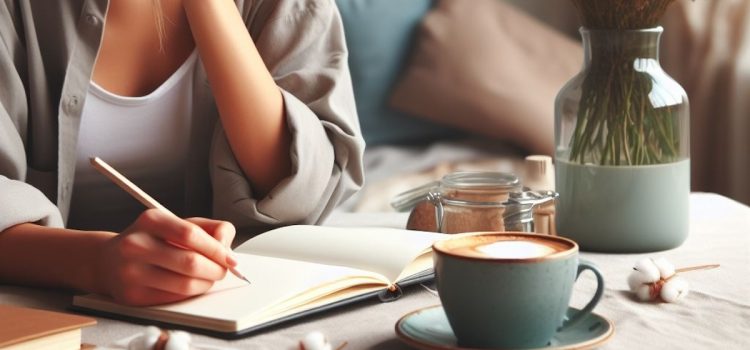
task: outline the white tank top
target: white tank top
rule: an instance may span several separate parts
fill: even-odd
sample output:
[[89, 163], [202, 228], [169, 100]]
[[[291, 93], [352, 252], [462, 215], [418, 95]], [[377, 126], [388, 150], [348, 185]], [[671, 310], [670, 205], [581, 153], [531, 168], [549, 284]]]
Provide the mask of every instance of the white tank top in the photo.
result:
[[77, 160], [74, 187], [68, 224], [69, 228], [122, 231], [146, 208], [89, 165], [89, 157], [99, 156], [169, 209], [179, 215], [184, 209], [184, 181], [189, 141], [192, 105], [193, 68], [197, 61], [198, 54], [195, 50], [184, 63], [160, 86], [148, 95], [139, 97], [125, 97], [108, 92], [92, 81], [88, 90], [83, 110], [77, 149]]

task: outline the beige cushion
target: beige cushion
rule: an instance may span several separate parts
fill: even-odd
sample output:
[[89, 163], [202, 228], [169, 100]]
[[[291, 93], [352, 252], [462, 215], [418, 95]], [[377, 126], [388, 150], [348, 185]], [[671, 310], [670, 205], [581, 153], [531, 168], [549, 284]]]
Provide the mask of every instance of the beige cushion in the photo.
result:
[[512, 6], [497, 0], [441, 0], [423, 21], [413, 56], [406, 70], [394, 90], [391, 101], [393, 107], [415, 115], [470, 131], [508, 141], [532, 153], [553, 154], [554, 99], [560, 88], [581, 69], [583, 52], [579, 44]]

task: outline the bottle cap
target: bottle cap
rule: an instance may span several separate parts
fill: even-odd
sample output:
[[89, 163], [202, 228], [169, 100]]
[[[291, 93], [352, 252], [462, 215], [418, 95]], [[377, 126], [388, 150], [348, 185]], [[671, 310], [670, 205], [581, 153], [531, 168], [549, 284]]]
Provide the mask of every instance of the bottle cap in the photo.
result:
[[546, 190], [555, 191], [555, 185], [554, 168], [551, 157], [544, 155], [530, 155], [525, 158], [525, 173], [523, 185], [531, 190], [540, 191]]

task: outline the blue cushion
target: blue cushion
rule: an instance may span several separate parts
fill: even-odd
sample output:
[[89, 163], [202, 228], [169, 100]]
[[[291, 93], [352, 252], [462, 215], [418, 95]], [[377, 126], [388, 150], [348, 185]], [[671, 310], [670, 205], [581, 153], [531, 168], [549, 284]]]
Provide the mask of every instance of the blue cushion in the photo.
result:
[[423, 17], [432, 8], [432, 0], [336, 0], [343, 19], [347, 44], [349, 49], [349, 61], [357, 107], [364, 139], [370, 145], [410, 142], [433, 139], [456, 133], [446, 127], [396, 111], [388, 106], [391, 89], [395, 84], [407, 61], [415, 38], [415, 30]]

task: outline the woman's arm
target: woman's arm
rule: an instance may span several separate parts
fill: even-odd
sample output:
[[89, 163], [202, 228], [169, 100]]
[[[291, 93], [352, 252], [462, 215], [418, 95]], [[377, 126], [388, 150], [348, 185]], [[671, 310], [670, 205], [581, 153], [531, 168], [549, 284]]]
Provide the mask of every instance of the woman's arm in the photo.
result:
[[30, 223], [26, 223], [13, 226], [0, 233], [0, 281], [28, 285], [65, 288], [77, 290], [96, 292], [102, 291], [97, 287], [95, 275], [96, 254], [107, 240], [113, 237], [115, 233], [101, 232], [85, 232], [42, 226]]
[[282, 179], [290, 175], [291, 168], [290, 151], [290, 135], [285, 119], [282, 94], [265, 65], [233, 1], [229, 0], [185, 0], [184, 4], [193, 35], [210, 81], [223, 126], [231, 148], [240, 166], [259, 197], [263, 197]]
[[[284, 121], [290, 137], [289, 154], [281, 156], [290, 159], [290, 172], [265, 196], [260, 196], [240, 164], [225, 130], [226, 125], [221, 125], [214, 131], [209, 158], [209, 169], [211, 177], [213, 217], [230, 221], [241, 227], [255, 227], [296, 223], [320, 223], [338, 204], [356, 191], [364, 181], [362, 158], [364, 150], [364, 141], [361, 135], [348, 66], [348, 58], [342, 22], [334, 1], [319, 0], [250, 1], [244, 0], [231, 10], [238, 12], [245, 26], [244, 31], [253, 34], [247, 44], [254, 46], [253, 55], [261, 56], [267, 71], [281, 93]], [[251, 119], [257, 116], [247, 115]]]
[[53, 228], [30, 223], [17, 224], [0, 232], [0, 282], [27, 285], [64, 288], [109, 295], [119, 302], [136, 305], [151, 305], [177, 301], [206, 292], [214, 282], [223, 278], [226, 272], [225, 266], [236, 266], [236, 262], [231, 256], [228, 248], [235, 234], [234, 228], [226, 222], [201, 218], [181, 219], [157, 210], [146, 210], [132, 225], [119, 235], [111, 232], [78, 231], [60, 228]]

